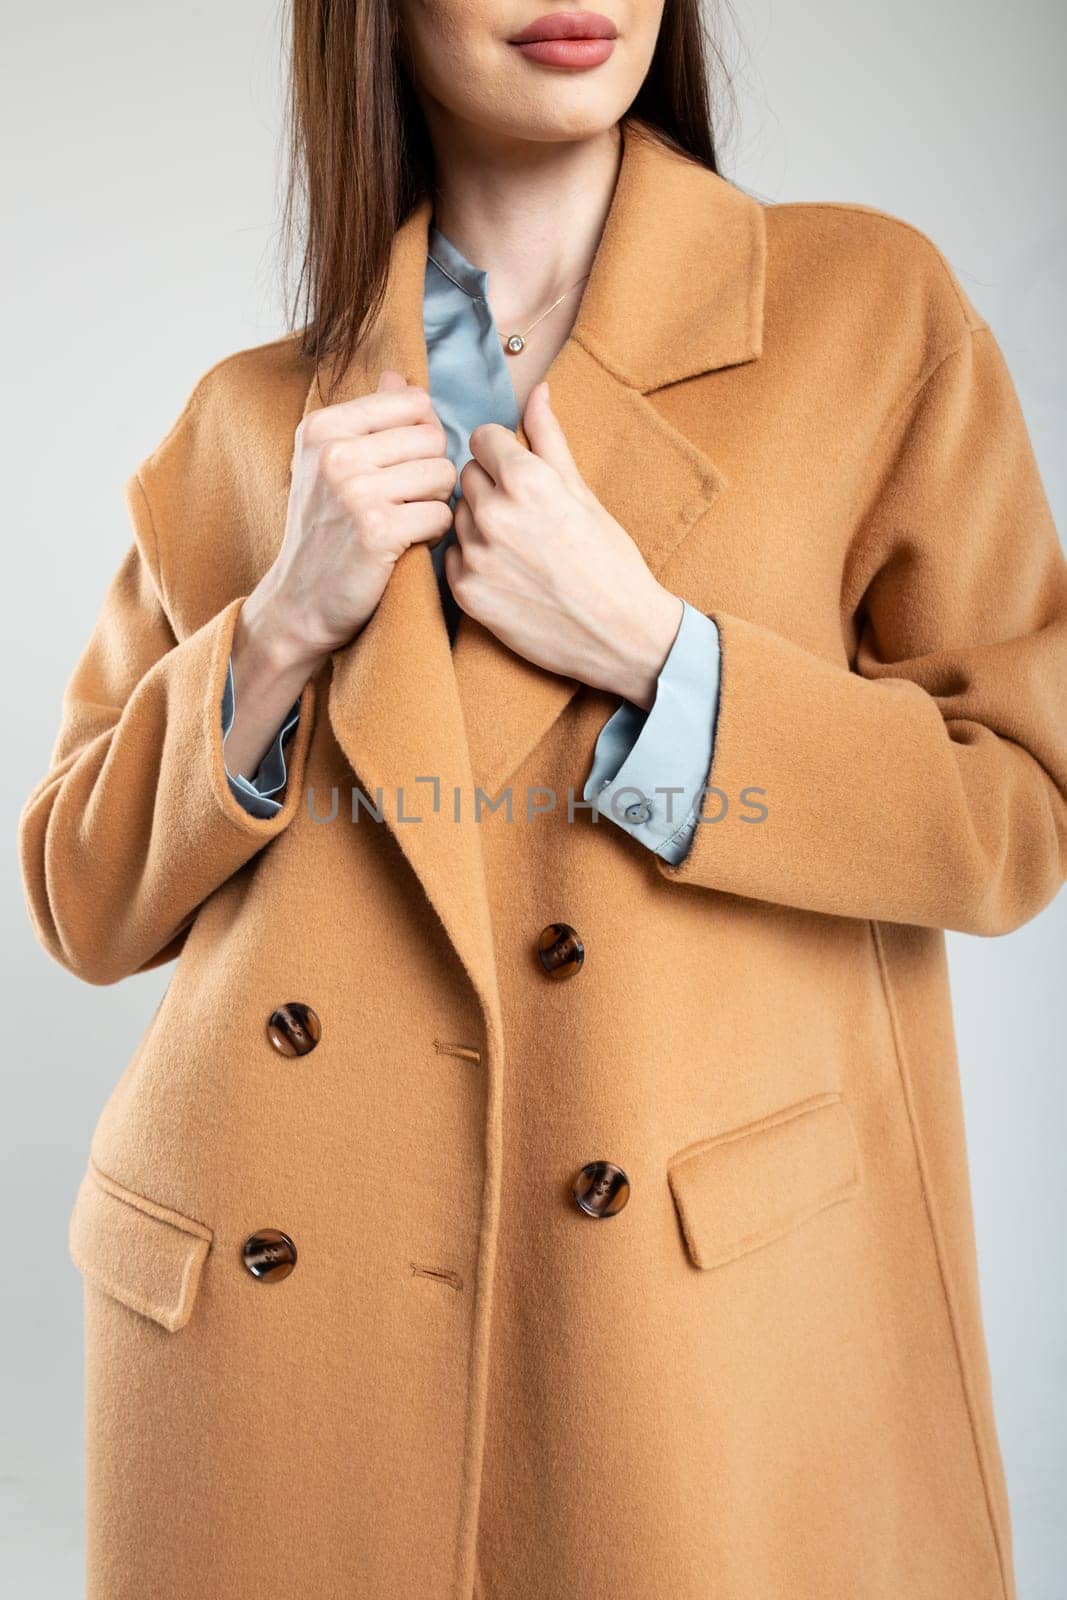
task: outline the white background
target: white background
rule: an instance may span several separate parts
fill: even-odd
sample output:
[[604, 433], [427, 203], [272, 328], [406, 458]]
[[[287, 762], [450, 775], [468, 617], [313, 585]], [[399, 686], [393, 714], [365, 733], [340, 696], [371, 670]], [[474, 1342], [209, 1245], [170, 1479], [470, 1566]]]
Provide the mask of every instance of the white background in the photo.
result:
[[[121, 492], [126, 477], [167, 432], [198, 376], [224, 354], [283, 333], [274, 248], [281, 131], [280, 10], [248, 0], [166, 7], [105, 0], [89, 6], [59, 0], [6, 17], [1, 105], [4, 239], [4, 443], [6, 764], [3, 777], [10, 843], [20, 805], [47, 765], [64, 685], [129, 538]], [[1064, 8], [1053, 0], [898, 0], [890, 7], [858, 7], [843, 0], [739, 0], [725, 49], [737, 76], [738, 123], [724, 150], [725, 173], [764, 199], [844, 199], [878, 206], [921, 227], [942, 249], [1008, 357], [1061, 530], [1065, 500], [1064, 413]], [[11, 848], [3, 938], [8, 1010], [3, 1080], [3, 1220], [0, 1526], [5, 1581], [22, 1600], [81, 1595], [81, 1280], [67, 1256], [66, 1225], [94, 1121], [168, 981], [166, 969], [104, 990], [81, 984], [49, 961], [30, 934]], [[1063, 1600], [1067, 1587], [1062, 1508], [1067, 1503], [1064, 1117], [1067, 896], [1010, 938], [949, 938], [997, 1416], [1013, 1505], [1021, 1600]]]

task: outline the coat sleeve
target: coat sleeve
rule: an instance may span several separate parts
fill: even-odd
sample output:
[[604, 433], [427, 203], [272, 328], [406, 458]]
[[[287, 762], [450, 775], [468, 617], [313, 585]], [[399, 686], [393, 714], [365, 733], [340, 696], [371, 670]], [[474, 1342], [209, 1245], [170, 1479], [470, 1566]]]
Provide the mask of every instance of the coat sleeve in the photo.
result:
[[995, 935], [1011, 931], [1045, 908], [1067, 876], [1067, 571], [1013, 383], [989, 326], [979, 322], [927, 377], [905, 410], [895, 456], [853, 545], [842, 616], [853, 618], [854, 659], [829, 660], [757, 621], [711, 609], [720, 632], [722, 659], [719, 717], [702, 823], [682, 864], [655, 863], [669, 880], [819, 912]]
[[108, 586], [95, 625], [64, 692], [60, 721], [47, 772], [30, 793], [19, 818], [20, 863], [28, 909], [38, 940], [55, 960], [88, 983], [107, 984], [162, 963], [178, 954], [197, 911], [207, 897], [289, 825], [301, 801], [315, 680], [309, 680], [300, 696], [301, 719], [292, 750], [286, 801], [272, 817], [254, 817], [236, 801], [226, 781], [219, 710], [242, 594], [178, 642], [163, 601], [151, 514], [140, 474], [127, 484], [127, 500], [135, 535]]

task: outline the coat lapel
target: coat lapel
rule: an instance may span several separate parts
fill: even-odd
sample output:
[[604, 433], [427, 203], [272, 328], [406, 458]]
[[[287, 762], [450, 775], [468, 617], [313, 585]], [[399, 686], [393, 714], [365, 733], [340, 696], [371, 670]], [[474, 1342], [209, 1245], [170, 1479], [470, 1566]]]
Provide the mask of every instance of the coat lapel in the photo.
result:
[[[496, 1014], [497, 1001], [489, 909], [480, 841], [472, 815], [472, 778], [459, 695], [439, 593], [428, 546], [416, 544], [401, 557], [373, 616], [353, 642], [334, 652], [326, 707], [332, 728], [369, 804], [376, 807], [412, 866], [491, 1017]], [[383, 367], [399, 370], [408, 380], [429, 387], [428, 358], [423, 330], [422, 307], [430, 202], [424, 199], [396, 232], [384, 299], [378, 317], [332, 395], [332, 404], [375, 391]], [[317, 378], [311, 382], [304, 408], [305, 417], [324, 403]], [[359, 826], [379, 826], [365, 814]]]
[[[634, 539], [655, 574], [727, 485], [713, 461], [657, 410], [647, 396], [660, 387], [757, 357], [761, 350], [765, 244], [762, 206], [721, 178], [666, 148], [633, 117], [623, 120], [622, 158], [610, 209], [571, 335], [546, 371], [553, 402], [580, 472], [604, 505]], [[484, 999], [495, 1008], [492, 934], [478, 826], [472, 815], [475, 785], [491, 796], [506, 783], [581, 686], [514, 655], [472, 618], [465, 618], [450, 649], [429, 550], [416, 545], [401, 558], [374, 616], [354, 642], [334, 653], [327, 709], [336, 737], [372, 804], [381, 793], [381, 810]], [[431, 201], [424, 197], [397, 231], [382, 308], [335, 391], [335, 401], [372, 392], [385, 365], [428, 387], [422, 301]], [[322, 403], [318, 382], [311, 382], [304, 415]]]

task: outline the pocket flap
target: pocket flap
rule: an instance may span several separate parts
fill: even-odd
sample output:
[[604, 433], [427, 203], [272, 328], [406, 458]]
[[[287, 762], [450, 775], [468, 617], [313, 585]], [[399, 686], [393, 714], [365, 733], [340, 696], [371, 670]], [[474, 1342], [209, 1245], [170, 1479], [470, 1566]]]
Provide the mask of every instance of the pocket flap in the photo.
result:
[[154, 1320], [169, 1331], [176, 1331], [188, 1322], [199, 1284], [201, 1270], [213, 1237], [211, 1229], [127, 1189], [103, 1173], [91, 1159], [76, 1194], [69, 1225], [69, 1245], [72, 1261], [91, 1281], [135, 1311]]
[[690, 1257], [695, 1265], [704, 1269], [720, 1266], [780, 1237], [816, 1213], [852, 1195], [861, 1183], [859, 1153], [851, 1118], [839, 1093], [826, 1093], [797, 1104], [751, 1124], [702, 1141], [678, 1153], [668, 1164], [668, 1179]]

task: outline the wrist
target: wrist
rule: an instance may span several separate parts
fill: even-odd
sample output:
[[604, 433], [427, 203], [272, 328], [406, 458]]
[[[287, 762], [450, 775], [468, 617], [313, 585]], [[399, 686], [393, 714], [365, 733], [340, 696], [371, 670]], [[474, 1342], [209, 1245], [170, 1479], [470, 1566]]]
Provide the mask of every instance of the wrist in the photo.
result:
[[618, 676], [611, 688], [640, 709], [649, 710], [655, 700], [657, 680], [677, 636], [684, 609], [682, 599], [661, 585], [657, 588], [649, 605], [642, 607], [638, 626], [628, 627], [625, 656], [620, 663]]
[[310, 647], [276, 592], [262, 583], [246, 599], [239, 612], [234, 633], [234, 651], [256, 659], [266, 674], [301, 683], [311, 676], [325, 658], [325, 654]]

